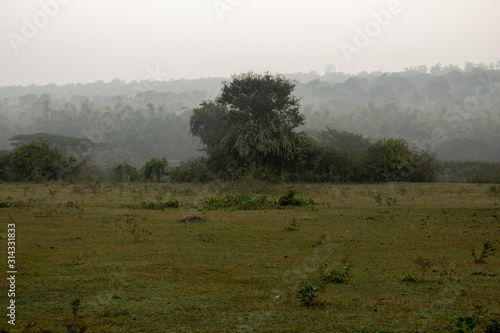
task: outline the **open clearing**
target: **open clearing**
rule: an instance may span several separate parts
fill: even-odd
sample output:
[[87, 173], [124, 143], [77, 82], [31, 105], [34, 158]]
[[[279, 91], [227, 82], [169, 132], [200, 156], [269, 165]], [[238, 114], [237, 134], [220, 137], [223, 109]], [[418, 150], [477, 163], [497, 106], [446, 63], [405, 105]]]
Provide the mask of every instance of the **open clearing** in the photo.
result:
[[[471, 251], [480, 254], [486, 241], [500, 249], [500, 195], [488, 185], [466, 184], [291, 184], [279, 185], [245, 182], [228, 185], [193, 185], [128, 183], [114, 184], [85, 183], [9, 184], [0, 185], [0, 222], [3, 275], [7, 278], [7, 223], [16, 223], [17, 308], [16, 327], [10, 332], [19, 332], [31, 322], [38, 322], [28, 332], [62, 332], [70, 323], [87, 327], [87, 332], [342, 332], [393, 332], [438, 331], [461, 317], [478, 315], [477, 307], [489, 310], [488, 315], [497, 319], [500, 312], [500, 260], [498, 252], [485, 258], [483, 263], [475, 263]], [[266, 194], [268, 199], [276, 199], [291, 187], [295, 188], [298, 196], [314, 198], [315, 205], [251, 210], [225, 209], [201, 211], [196, 208], [206, 198], [237, 194], [249, 195]], [[327, 271], [341, 265], [349, 268], [345, 283], [321, 283], [320, 268], [324, 264]], [[297, 297], [298, 289], [308, 283], [318, 286], [317, 298], [312, 306], [304, 306]], [[132, 208], [143, 202], [165, 202], [172, 198], [178, 199], [180, 207], [157, 210]], [[408, 275], [415, 277], [415, 282], [398, 281]], [[0, 328], [9, 329], [3, 313]], [[2, 291], [8, 289], [6, 278], [1, 278]], [[196, 215], [203, 220], [180, 220]], [[2, 296], [2, 307], [6, 313], [6, 297]], [[429, 265], [416, 264], [419, 257]]]

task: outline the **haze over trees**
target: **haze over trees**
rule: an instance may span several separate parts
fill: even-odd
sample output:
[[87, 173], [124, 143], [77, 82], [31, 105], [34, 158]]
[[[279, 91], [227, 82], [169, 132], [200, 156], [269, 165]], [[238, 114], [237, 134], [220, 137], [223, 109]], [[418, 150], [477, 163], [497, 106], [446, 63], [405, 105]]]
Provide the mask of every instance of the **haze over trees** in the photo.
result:
[[[182, 161], [207, 155], [209, 162], [222, 166], [229, 159], [237, 161], [238, 166], [245, 165], [250, 151], [256, 154], [249, 164], [271, 170], [300, 168], [296, 159], [305, 154], [323, 156], [315, 160], [318, 168], [334, 157], [325, 157], [327, 147], [336, 147], [338, 161], [349, 161], [359, 151], [384, 138], [403, 138], [410, 149], [434, 151], [441, 160], [468, 160], [500, 161], [500, 72], [495, 65], [473, 64], [467, 63], [464, 69], [454, 66], [413, 67], [399, 73], [362, 73], [351, 75], [330, 71], [321, 76], [316, 73], [283, 75], [251, 74], [258, 78], [268, 78], [268, 84], [281, 80], [281, 88], [272, 99], [262, 96], [249, 103], [242, 91], [256, 91], [248, 74], [237, 75], [229, 80], [218, 78], [161, 82], [125, 82], [118, 79], [108, 83], [98, 82], [87, 84], [0, 87], [0, 150], [9, 151], [14, 143], [30, 142], [35, 138], [45, 138], [63, 151], [72, 151], [99, 162], [128, 165], [139, 169], [152, 158], [166, 158], [174, 165]], [[288, 111], [266, 118], [254, 110], [281, 109]], [[337, 175], [353, 173], [337, 164]], [[139, 87], [155, 86], [155, 90], [135, 89]], [[76, 141], [68, 138], [81, 138]]]

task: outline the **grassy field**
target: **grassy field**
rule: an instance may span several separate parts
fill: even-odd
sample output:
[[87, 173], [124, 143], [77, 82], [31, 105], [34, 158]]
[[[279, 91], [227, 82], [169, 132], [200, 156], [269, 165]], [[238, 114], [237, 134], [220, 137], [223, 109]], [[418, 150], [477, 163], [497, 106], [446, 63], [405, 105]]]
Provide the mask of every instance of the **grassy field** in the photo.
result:
[[[486, 243], [500, 248], [500, 193], [490, 185], [464, 184], [297, 184], [275, 185], [248, 182], [226, 185], [126, 184], [0, 184], [0, 224], [2, 260], [2, 316], [0, 328], [21, 333], [30, 322], [37, 323], [26, 332], [78, 332], [84, 325], [88, 332], [427, 332], [442, 331], [461, 317], [477, 322], [476, 332], [483, 332], [500, 314], [500, 256], [492, 253], [476, 263], [471, 251], [479, 257]], [[200, 203], [210, 198], [236, 194], [250, 196], [264, 193], [270, 202], [286, 192], [291, 185], [301, 197], [314, 199], [314, 205], [246, 210], [235, 208], [199, 210]], [[16, 223], [16, 328], [7, 325], [7, 226]], [[312, 305], [305, 304], [296, 295], [307, 283], [317, 287]], [[142, 209], [141, 202], [166, 202], [172, 198], [181, 202], [178, 208]], [[348, 267], [344, 283], [329, 282], [330, 272], [340, 267]], [[182, 222], [188, 216], [198, 216], [203, 220]], [[415, 282], [399, 281], [405, 277]]]

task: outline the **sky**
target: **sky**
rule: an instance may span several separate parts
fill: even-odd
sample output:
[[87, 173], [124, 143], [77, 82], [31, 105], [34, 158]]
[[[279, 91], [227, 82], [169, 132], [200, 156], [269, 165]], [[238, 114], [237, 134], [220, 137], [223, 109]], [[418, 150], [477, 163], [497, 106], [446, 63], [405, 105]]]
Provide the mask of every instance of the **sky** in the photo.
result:
[[0, 5], [0, 86], [14, 85], [84, 83], [122, 79], [126, 81], [146, 79], [151, 80], [189, 79], [209, 77], [225, 77], [246, 71], [279, 73], [316, 72], [323, 74], [328, 65], [337, 71], [354, 74], [364, 71], [396, 72], [416, 65], [453, 64], [462, 67], [465, 62], [483, 63], [496, 63], [500, 58], [500, 0], [248, 0], [1, 0]]

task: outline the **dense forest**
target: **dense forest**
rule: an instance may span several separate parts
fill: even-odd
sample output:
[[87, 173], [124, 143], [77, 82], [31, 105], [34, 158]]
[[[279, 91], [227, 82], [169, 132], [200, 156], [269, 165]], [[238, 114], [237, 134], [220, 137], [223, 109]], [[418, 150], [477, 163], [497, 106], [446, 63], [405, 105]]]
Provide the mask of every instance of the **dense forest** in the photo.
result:
[[[300, 110], [306, 121], [294, 130], [301, 131], [316, 139], [327, 128], [359, 134], [374, 141], [381, 138], [403, 138], [413, 147], [435, 151], [441, 160], [473, 160], [500, 161], [500, 72], [498, 65], [466, 64], [465, 68], [437, 65], [430, 68], [420, 66], [397, 73], [362, 73], [351, 75], [330, 71], [321, 76], [314, 73], [286, 75], [295, 82], [294, 95], [299, 98]], [[125, 82], [117, 79], [110, 82], [22, 87], [18, 86], [0, 87], [0, 150], [10, 150], [14, 142], [23, 142], [23, 135], [46, 133], [86, 139], [91, 143], [72, 149], [101, 162], [116, 163], [125, 162], [139, 168], [152, 157], [165, 157], [172, 163], [204, 155], [200, 141], [189, 132], [189, 121], [193, 110], [204, 101], [216, 98], [226, 78], [207, 78], [209, 79], [186, 80]]]

